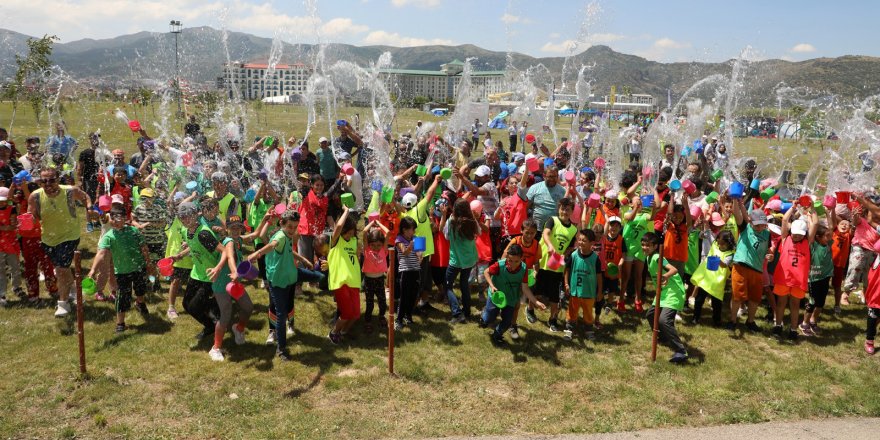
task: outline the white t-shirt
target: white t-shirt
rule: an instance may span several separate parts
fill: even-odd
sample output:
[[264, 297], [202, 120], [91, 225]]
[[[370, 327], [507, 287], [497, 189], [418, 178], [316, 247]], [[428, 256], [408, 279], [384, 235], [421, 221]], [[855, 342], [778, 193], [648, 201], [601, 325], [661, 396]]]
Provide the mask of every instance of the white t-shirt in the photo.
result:
[[517, 132], [517, 128], [513, 126], [509, 126], [508, 129], [508, 133], [509, 137], [512, 137], [516, 136]]
[[354, 174], [348, 177], [348, 185], [354, 196], [355, 200], [355, 209], [359, 211], [363, 211], [364, 207], [363, 199], [362, 178], [359, 172], [355, 168]]

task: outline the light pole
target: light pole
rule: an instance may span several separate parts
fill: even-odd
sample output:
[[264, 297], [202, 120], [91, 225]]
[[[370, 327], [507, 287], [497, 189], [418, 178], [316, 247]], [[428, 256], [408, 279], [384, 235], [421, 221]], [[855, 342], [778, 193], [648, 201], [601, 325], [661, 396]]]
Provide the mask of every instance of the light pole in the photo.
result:
[[178, 36], [181, 32], [182, 26], [180, 21], [172, 20], [169, 25], [170, 31], [174, 36], [175, 46], [175, 70], [176, 74], [174, 82], [177, 96], [178, 117], [182, 115], [181, 100], [181, 91], [179, 81], [180, 76], [179, 61]]

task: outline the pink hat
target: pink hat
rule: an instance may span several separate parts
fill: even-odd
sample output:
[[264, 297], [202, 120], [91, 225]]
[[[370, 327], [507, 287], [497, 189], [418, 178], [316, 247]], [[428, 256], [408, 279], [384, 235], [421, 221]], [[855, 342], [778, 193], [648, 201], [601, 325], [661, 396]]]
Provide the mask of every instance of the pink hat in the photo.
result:
[[474, 200], [470, 202], [470, 207], [471, 211], [479, 215], [481, 214], [483, 209], [483, 205], [481, 201], [478, 200]]
[[698, 205], [690, 205], [690, 211], [691, 217], [696, 218], [701, 217], [702, 215], [702, 210], [700, 206]]
[[116, 204], [124, 204], [124, 199], [122, 195], [120, 194], [115, 194], [111, 196], [111, 203]]
[[780, 211], [782, 207], [782, 203], [780, 199], [774, 199], [767, 202], [766, 207], [769, 210], [776, 211]]
[[720, 213], [716, 212], [713, 212], [711, 218], [711, 224], [718, 227], [724, 226], [726, 223], [723, 219]]

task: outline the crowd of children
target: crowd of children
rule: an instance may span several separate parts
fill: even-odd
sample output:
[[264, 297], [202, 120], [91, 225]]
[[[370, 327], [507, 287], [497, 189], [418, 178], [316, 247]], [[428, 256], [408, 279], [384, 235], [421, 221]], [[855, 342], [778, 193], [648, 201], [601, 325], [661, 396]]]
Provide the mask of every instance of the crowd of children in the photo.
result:
[[[687, 362], [688, 354], [675, 323], [719, 326], [736, 333], [741, 316], [747, 332], [761, 332], [758, 310], [765, 305], [771, 333], [782, 338], [821, 337], [823, 311], [833, 307], [835, 314], [854, 297], [868, 306], [864, 351], [872, 355], [880, 310], [880, 205], [870, 189], [820, 196], [808, 188], [785, 199], [786, 183], [757, 176], [752, 162], [742, 170], [716, 169], [700, 154], [676, 156], [676, 147], [665, 145], [666, 159], [655, 167], [635, 163], [623, 170], [606, 170], [599, 157], [580, 170], [571, 165], [570, 142], [553, 152], [534, 142], [528, 155], [487, 144], [481, 157], [469, 157], [474, 147], [469, 139], [456, 146], [430, 136], [396, 139], [391, 182], [377, 180], [362, 187], [363, 160], [353, 167], [350, 155], [372, 153], [350, 125], [339, 124], [340, 137], [331, 142], [322, 137], [317, 154], [308, 153], [308, 142], [288, 141], [289, 155], [275, 138], [259, 138], [244, 154], [229, 145], [211, 147], [189, 138], [182, 147], [154, 142], [143, 131], [140, 145], [153, 142], [153, 151], [142, 150], [138, 165], [123, 163], [117, 150], [95, 169], [98, 184], [84, 185], [48, 162], [29, 160], [30, 171], [13, 160], [15, 178], [0, 186], [0, 303], [5, 304], [8, 290], [30, 303], [39, 300], [39, 273], [46, 279], [46, 294], [58, 298], [57, 317], [68, 315], [72, 251], [79, 246], [81, 225], [101, 235], [87, 276], [97, 300], [115, 302], [117, 332], [127, 332], [126, 314], [134, 307], [145, 320], [150, 315], [144, 296], [168, 283], [167, 319], [178, 319], [177, 298], [183, 289], [182, 308], [203, 327], [198, 338], [213, 338], [210, 359], [224, 360], [223, 339], [231, 331], [236, 344], [244, 344], [257, 287], [268, 291], [269, 344], [275, 345], [278, 359], [289, 359], [287, 345], [294, 333], [295, 301], [305, 284], [333, 293], [337, 310], [327, 339], [337, 345], [354, 332], [373, 333], [393, 311], [395, 331], [421, 331], [414, 316], [433, 313], [445, 302], [452, 326], [475, 320], [482, 327], [492, 327], [491, 343], [503, 346], [506, 332], [515, 340], [522, 338], [519, 314], [536, 330], [540, 311], [547, 310], [546, 327], [567, 341], [579, 337], [578, 322], [583, 320], [583, 338], [602, 340], [602, 313], [627, 313], [629, 305], [654, 325], [654, 309], [659, 306], [658, 335], [673, 351], [670, 362]], [[712, 321], [703, 321], [703, 307], [709, 299]]]

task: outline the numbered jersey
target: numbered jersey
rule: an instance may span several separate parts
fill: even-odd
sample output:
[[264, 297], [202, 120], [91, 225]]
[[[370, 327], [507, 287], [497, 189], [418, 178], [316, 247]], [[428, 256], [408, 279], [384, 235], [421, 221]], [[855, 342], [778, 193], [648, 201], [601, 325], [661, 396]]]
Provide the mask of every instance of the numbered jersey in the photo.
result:
[[353, 288], [360, 289], [361, 285], [361, 273], [358, 256], [358, 245], [356, 236], [353, 236], [350, 240], [346, 240], [340, 236], [335, 246], [331, 248], [328, 257], [328, 262], [330, 270], [329, 287], [332, 290], [338, 289], [343, 285]]
[[796, 244], [790, 236], [785, 238], [779, 251], [779, 262], [774, 273], [774, 284], [798, 288], [804, 291], [808, 291], [808, 281], [811, 265], [811, 258], [809, 240], [803, 239]]
[[[553, 223], [551, 231], [551, 241], [553, 245], [553, 252], [559, 254], [564, 254], [572, 242], [577, 232], [577, 228], [573, 223], [566, 226], [561, 222], [559, 217], [552, 217]], [[563, 272], [564, 268], [560, 266], [558, 269], [549, 269], [547, 265], [551, 249], [548, 249], [547, 245], [544, 240], [541, 240], [542, 252], [541, 264], [540, 265], [541, 269], [556, 272]]]
[[607, 272], [607, 267], [609, 263], [619, 266], [625, 250], [622, 235], [618, 235], [616, 239], [610, 241], [606, 234], [602, 239], [601, 262], [603, 272], [606, 272], [606, 278], [611, 279], [618, 279], [619, 275], [616, 270], [611, 272], [615, 273], [612, 275]]

